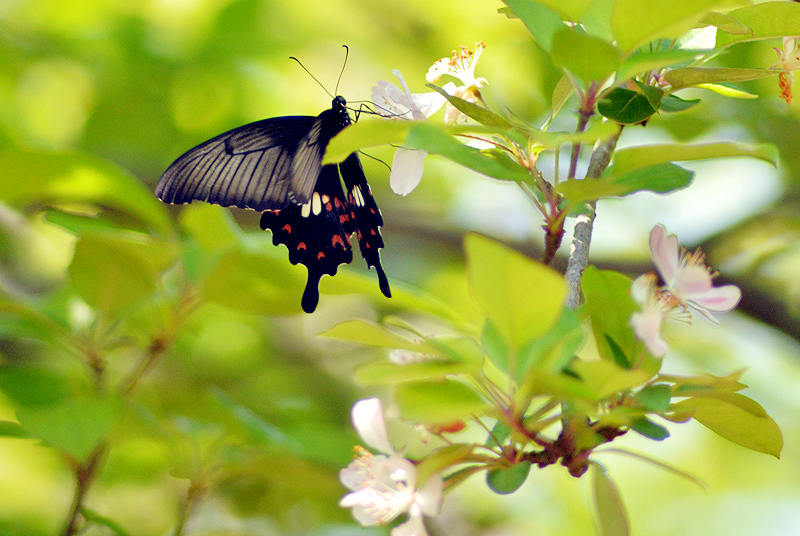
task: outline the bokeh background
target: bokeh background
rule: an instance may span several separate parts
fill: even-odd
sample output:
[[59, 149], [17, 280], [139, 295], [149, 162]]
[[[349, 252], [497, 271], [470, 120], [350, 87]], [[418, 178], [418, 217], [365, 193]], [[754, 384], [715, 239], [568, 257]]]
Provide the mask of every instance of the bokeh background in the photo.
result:
[[[53, 158], [107, 163], [151, 191], [166, 166], [187, 148], [240, 124], [276, 115], [315, 115], [330, 105], [330, 96], [289, 57], [296, 56], [331, 93], [335, 90], [347, 43], [351, 53], [337, 90], [351, 102], [368, 99], [372, 85], [400, 69], [414, 92], [423, 92], [428, 66], [462, 44], [487, 43], [477, 74], [490, 82], [483, 95], [493, 108], [543, 123], [559, 75], [519, 23], [496, 13], [501, 2], [482, 0], [408, 0], [404, 2], [273, 0], [0, 0], [0, 5], [0, 109], [0, 191], [24, 191], [24, 166], [53, 166]], [[800, 152], [798, 105], [782, 102], [775, 78], [740, 84], [759, 99], [735, 100], [700, 91], [703, 102], [688, 112], [654, 117], [646, 127], [627, 128], [620, 142], [622, 146], [668, 140], [769, 142], [779, 147], [780, 167], [740, 159], [690, 165], [697, 173], [693, 186], [670, 196], [640, 194], [599, 204], [592, 261], [634, 275], [650, 269], [646, 239], [653, 224], [662, 223], [688, 246], [701, 246], [725, 279], [745, 291], [740, 310], [723, 318], [721, 328], [704, 323], [670, 326], [667, 372], [702, 371], [720, 375], [747, 367], [745, 393], [761, 403], [784, 430], [785, 447], [780, 461], [727, 443], [695, 423], [670, 427], [673, 436], [661, 444], [626, 436], [619, 444], [666, 459], [707, 483], [705, 490], [646, 464], [612, 453], [602, 456], [626, 501], [635, 535], [800, 535]], [[357, 441], [348, 424], [349, 407], [357, 398], [380, 391], [360, 389], [352, 380], [352, 367], [375, 352], [315, 338], [316, 334], [343, 318], [376, 316], [374, 303], [359, 295], [323, 296], [318, 312], [310, 317], [298, 312], [304, 269], [295, 266], [284, 291], [297, 308], [256, 315], [208, 303], [191, 316], [170, 352], [146, 377], [136, 399], [161, 424], [153, 432], [139, 421], [119, 423], [114, 444], [86, 501], [95, 513], [114, 520], [85, 534], [163, 535], [172, 532], [192, 468], [213, 471], [223, 443], [231, 439], [230, 414], [253, 424], [224, 455], [242, 458], [224, 468], [192, 512], [185, 535], [384, 534], [384, 529], [359, 529], [336, 503], [345, 490], [335, 480]], [[394, 285], [423, 288], [448, 300], [447, 279], [463, 269], [462, 236], [472, 230], [496, 237], [535, 257], [541, 249], [540, 218], [519, 190], [429, 157], [421, 186], [405, 199], [390, 193], [387, 166], [373, 159], [361, 158], [385, 220], [383, 263]], [[582, 535], [594, 532], [588, 481], [573, 479], [557, 467], [533, 472], [525, 486], [511, 496], [494, 496], [478, 476], [447, 497], [443, 514], [431, 523], [432, 533], [454, 535]], [[70, 292], [69, 266], [76, 239], [42, 215], [60, 199], [7, 198], [0, 192], [0, 289], [11, 299], [82, 315]], [[61, 533], [74, 488], [68, 465], [53, 450], [30, 439], [4, 437], [0, 439], [0, 534], [41, 536]], [[63, 363], [67, 356], [30, 334], [21, 337], [8, 318], [0, 315], [0, 356], [6, 364], [29, 362]], [[739, 44], [717, 60], [723, 66], [770, 67], [777, 42]], [[258, 214], [213, 208], [213, 217], [234, 218], [249, 243], [285, 261], [285, 253], [257, 228]], [[0, 392], [0, 420], [15, 421], [15, 405]], [[131, 357], [110, 352], [110, 368], [125, 368]], [[369, 154], [390, 163], [392, 149], [376, 148]], [[363, 272], [359, 258], [344, 272]], [[175, 219], [188, 208], [169, 208]], [[559, 124], [572, 129], [569, 116]]]

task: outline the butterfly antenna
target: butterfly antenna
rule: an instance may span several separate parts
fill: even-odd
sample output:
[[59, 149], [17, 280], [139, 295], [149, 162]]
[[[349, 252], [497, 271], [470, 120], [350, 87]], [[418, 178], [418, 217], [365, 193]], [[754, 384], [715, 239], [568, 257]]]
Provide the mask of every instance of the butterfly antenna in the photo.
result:
[[[298, 63], [301, 67], [321, 88], [332, 98], [334, 97], [319, 80], [315, 77], [311, 73], [296, 57], [290, 56], [290, 58]], [[338, 81], [337, 83], [337, 89], [338, 87]]]
[[342, 45], [345, 50], [346, 50], [345, 59], [337, 81], [335, 89], [335, 92], [338, 96], [338, 88], [345, 68], [347, 63], [347, 60], [349, 56], [349, 47], [346, 45]]

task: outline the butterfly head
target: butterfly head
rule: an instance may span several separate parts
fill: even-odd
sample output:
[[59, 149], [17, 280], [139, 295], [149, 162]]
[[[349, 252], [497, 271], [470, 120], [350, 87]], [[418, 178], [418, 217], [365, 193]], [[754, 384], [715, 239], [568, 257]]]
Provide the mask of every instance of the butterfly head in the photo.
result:
[[345, 126], [351, 123], [351, 119], [348, 112], [345, 98], [341, 96], [336, 96], [332, 102], [332, 108], [336, 113], [340, 120], [342, 125]]

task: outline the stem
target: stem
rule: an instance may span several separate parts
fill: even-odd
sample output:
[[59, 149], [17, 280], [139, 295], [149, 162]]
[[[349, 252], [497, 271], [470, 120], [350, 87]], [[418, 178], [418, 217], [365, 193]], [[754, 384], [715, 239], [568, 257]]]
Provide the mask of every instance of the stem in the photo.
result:
[[76, 489], [70, 515], [66, 526], [63, 532], [63, 536], [72, 536], [77, 534], [79, 521], [81, 517], [81, 512], [86, 495], [93, 480], [94, 474], [105, 451], [105, 445], [100, 444], [93, 452], [84, 464], [77, 467], [75, 471], [76, 483]]
[[[574, 179], [576, 173], [577, 163], [579, 158], [581, 146], [581, 142], [577, 141], [573, 143], [570, 158], [570, 165], [568, 173], [568, 180]], [[584, 131], [589, 120], [593, 113], [592, 109], [586, 110], [583, 106], [579, 112], [578, 123], [576, 127], [576, 133], [580, 133]]]
[[[565, 274], [565, 279], [568, 285], [568, 291], [566, 301], [567, 308], [576, 309], [580, 299], [581, 279], [583, 272], [588, 264], [588, 258], [593, 224], [596, 214], [596, 202], [587, 203], [586, 213], [576, 217], [568, 262]], [[598, 179], [608, 166], [622, 130], [622, 125], [619, 130], [607, 140], [596, 146], [591, 157], [585, 179]]]
[[181, 505], [177, 523], [173, 532], [173, 536], [183, 536], [186, 524], [194, 508], [201, 498], [205, 491], [205, 485], [192, 481], [191, 481], [185, 498]]

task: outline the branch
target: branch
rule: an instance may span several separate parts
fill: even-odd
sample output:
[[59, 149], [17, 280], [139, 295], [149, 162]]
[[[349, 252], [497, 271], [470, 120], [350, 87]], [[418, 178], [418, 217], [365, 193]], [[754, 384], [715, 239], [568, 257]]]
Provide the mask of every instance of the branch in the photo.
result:
[[[565, 274], [565, 279], [568, 285], [568, 291], [566, 301], [567, 308], [576, 309], [580, 299], [581, 287], [580, 283], [583, 272], [588, 264], [588, 258], [593, 224], [596, 214], [596, 202], [587, 203], [586, 213], [576, 217], [573, 234], [573, 239], [570, 249], [570, 253]], [[587, 172], [584, 180], [599, 178], [608, 166], [622, 130], [621, 124], [619, 129], [613, 136], [596, 146], [592, 154]]]

